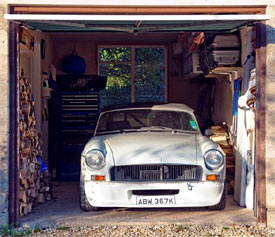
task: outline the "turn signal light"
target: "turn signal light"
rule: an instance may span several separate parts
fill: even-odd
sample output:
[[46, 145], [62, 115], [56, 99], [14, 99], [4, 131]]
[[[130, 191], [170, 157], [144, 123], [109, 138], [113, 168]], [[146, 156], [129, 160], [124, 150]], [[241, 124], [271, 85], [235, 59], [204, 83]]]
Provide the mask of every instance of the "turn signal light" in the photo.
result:
[[103, 175], [92, 175], [91, 178], [93, 180], [100, 181], [104, 181], [105, 180], [105, 176]]
[[207, 175], [207, 180], [210, 181], [216, 181], [218, 177], [216, 176], [218, 175]]

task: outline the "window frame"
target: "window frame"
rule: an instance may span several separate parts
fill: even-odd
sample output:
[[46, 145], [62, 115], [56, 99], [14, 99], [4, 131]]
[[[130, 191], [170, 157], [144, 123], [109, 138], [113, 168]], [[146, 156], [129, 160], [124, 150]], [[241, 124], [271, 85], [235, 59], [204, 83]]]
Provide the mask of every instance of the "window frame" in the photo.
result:
[[[100, 64], [130, 64], [131, 66], [131, 102], [134, 103], [135, 101], [135, 49], [138, 48], [163, 48], [165, 54], [164, 59], [164, 63], [163, 63], [165, 71], [165, 76], [164, 80], [165, 86], [165, 95], [164, 95], [166, 104], [168, 101], [168, 74], [167, 69], [168, 71], [168, 64], [167, 66], [168, 60], [168, 50], [167, 46], [163, 45], [116, 45], [110, 44], [112, 45], [108, 45], [102, 44], [104, 45], [98, 45], [97, 48], [97, 65], [98, 75], [100, 72]], [[130, 59], [129, 61], [117, 62], [111, 61], [101, 62], [100, 57], [100, 49], [103, 48], [130, 48]]]

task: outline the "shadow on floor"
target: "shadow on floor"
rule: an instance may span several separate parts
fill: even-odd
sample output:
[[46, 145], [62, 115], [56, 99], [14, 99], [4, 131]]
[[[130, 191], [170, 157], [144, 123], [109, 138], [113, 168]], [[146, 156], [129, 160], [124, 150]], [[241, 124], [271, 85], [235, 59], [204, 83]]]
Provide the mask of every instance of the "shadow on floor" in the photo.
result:
[[22, 225], [27, 224], [25, 225], [33, 226], [37, 225], [41, 227], [60, 226], [80, 226], [103, 225], [122, 225], [133, 224], [137, 225], [156, 224], [203, 224], [214, 225], [224, 224], [255, 225], [255, 218], [252, 211], [237, 205], [232, 196], [227, 195], [227, 207], [222, 211], [209, 211], [203, 208], [141, 208], [108, 208], [95, 212], [84, 212], [79, 209], [79, 183], [53, 183], [53, 199], [44, 203], [33, 209], [32, 213], [20, 219]]

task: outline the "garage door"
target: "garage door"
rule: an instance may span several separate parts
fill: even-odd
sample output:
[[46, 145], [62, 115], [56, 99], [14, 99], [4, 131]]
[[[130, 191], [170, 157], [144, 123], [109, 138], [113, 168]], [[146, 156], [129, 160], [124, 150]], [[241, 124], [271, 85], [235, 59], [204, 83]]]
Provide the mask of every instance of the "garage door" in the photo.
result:
[[262, 14], [256, 15], [248, 14], [210, 15], [77, 15], [41, 14], [6, 14], [4, 19], [15, 21], [34, 29], [38, 29], [44, 32], [127, 32], [136, 34], [146, 32], [190, 32], [194, 31], [201, 32], [232, 32], [245, 26], [261, 21], [269, 20], [271, 16]]

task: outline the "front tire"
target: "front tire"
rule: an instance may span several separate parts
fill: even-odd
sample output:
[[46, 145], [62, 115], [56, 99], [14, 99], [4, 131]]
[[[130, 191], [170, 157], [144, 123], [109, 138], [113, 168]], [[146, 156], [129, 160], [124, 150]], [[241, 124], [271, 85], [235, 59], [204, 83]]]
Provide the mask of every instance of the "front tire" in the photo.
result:
[[92, 211], [96, 211], [100, 209], [97, 207], [95, 207], [91, 205], [90, 204], [87, 199], [87, 197], [85, 191], [84, 183], [82, 182], [80, 182], [80, 207], [82, 211], [90, 212]]
[[224, 189], [221, 199], [219, 203], [213, 206], [210, 206], [206, 207], [206, 209], [211, 210], [223, 210], [226, 206], [226, 181], [224, 184]]
[[205, 208], [208, 210], [223, 210], [226, 206], [226, 196], [227, 195], [223, 194], [220, 202], [217, 204], [213, 206], [209, 206]]

